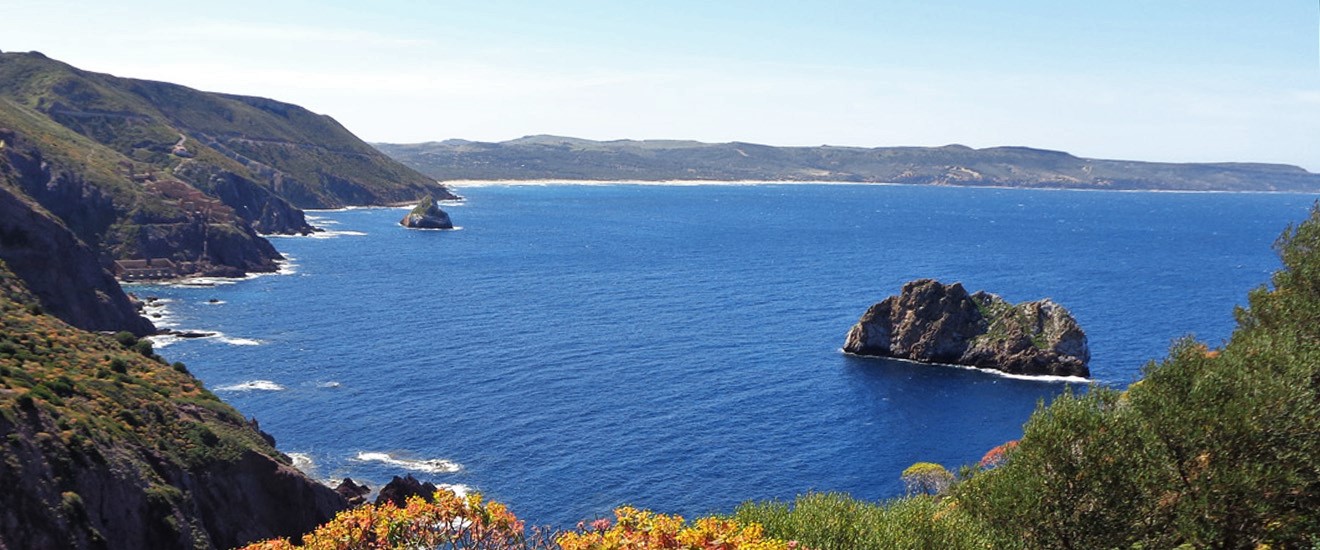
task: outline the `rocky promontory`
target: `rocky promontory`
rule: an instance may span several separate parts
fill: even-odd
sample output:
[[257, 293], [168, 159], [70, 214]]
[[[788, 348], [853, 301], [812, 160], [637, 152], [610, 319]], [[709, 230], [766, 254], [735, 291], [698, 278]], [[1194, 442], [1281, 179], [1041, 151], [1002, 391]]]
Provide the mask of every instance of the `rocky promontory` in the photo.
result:
[[871, 306], [847, 335], [843, 351], [859, 355], [899, 358], [921, 362], [959, 365], [990, 369], [1021, 375], [1089, 376], [1088, 364], [1090, 357], [1086, 336], [1068, 310], [1048, 299], [1012, 304], [996, 295], [980, 291], [970, 295], [960, 283], [946, 285], [930, 278], [905, 283], [900, 293]]
[[453, 225], [448, 214], [439, 208], [433, 196], [427, 196], [399, 222], [405, 227], [420, 229], [452, 229]]

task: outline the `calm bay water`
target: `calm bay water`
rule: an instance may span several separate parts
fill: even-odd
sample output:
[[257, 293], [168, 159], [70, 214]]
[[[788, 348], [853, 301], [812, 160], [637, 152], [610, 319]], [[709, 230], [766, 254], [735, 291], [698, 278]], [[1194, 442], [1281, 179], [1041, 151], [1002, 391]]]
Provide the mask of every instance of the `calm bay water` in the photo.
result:
[[275, 436], [282, 450], [308, 456], [318, 479], [351, 477], [377, 488], [394, 473], [469, 487], [502, 501], [529, 522], [562, 526], [603, 515], [623, 503], [688, 515], [729, 511], [742, 500], [792, 497], [810, 490], [840, 490], [868, 500], [897, 496], [901, 470], [915, 461], [936, 461], [952, 469], [1015, 437], [1037, 403], [1065, 391], [1065, 384], [846, 356], [839, 350], [846, 332], [866, 308], [916, 278], [931, 277], [997, 293], [1014, 302], [1050, 296], [1072, 311], [1091, 339], [1093, 374], [1099, 383], [1121, 387], [1137, 379], [1144, 362], [1161, 357], [1173, 340], [1189, 333], [1215, 344], [1230, 335], [1233, 309], [1279, 265], [1269, 246], [1287, 224], [1304, 220], [1314, 195], [1119, 193], [880, 186], [767, 185], [678, 187], [621, 185], [480, 187], [459, 190], [470, 200], [448, 208], [460, 231], [409, 231], [398, 226], [399, 208], [314, 213], [331, 238], [280, 238], [274, 244], [293, 259], [295, 273], [206, 288], [136, 287], [135, 292], [169, 299], [166, 325], [223, 332], [224, 337], [171, 343], [160, 352], [172, 361], [181, 360], [212, 389]]

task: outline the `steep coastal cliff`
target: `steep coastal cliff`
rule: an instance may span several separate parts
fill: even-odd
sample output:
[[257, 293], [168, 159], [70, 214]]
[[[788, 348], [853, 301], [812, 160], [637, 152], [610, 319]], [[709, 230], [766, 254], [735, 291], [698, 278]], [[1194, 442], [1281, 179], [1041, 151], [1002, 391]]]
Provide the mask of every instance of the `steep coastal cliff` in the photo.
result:
[[901, 358], [923, 362], [963, 365], [1028, 375], [1089, 376], [1088, 364], [1090, 356], [1085, 334], [1066, 309], [1047, 299], [1013, 305], [996, 295], [980, 292], [969, 294], [960, 283], [946, 285], [934, 280], [922, 279], [905, 284], [900, 293], [872, 306], [850, 330], [843, 349], [852, 354]]
[[288, 458], [274, 449], [272, 439], [208, 391], [179, 364], [169, 366], [144, 343], [126, 336], [115, 339], [82, 331], [45, 314], [20, 279], [0, 261], [0, 437], [0, 486], [0, 548], [228, 548], [261, 538], [298, 535], [327, 520], [348, 504], [337, 493], [294, 470]]
[[394, 204], [432, 195], [442, 199], [457, 198], [442, 185], [396, 162], [361, 141], [329, 117], [269, 99], [209, 93], [167, 83], [128, 79], [84, 71], [34, 53], [0, 53], [0, 163], [11, 191], [32, 199], [107, 260], [168, 259], [172, 273], [230, 276], [277, 270], [280, 256], [260, 234], [305, 234], [313, 231], [299, 208]]

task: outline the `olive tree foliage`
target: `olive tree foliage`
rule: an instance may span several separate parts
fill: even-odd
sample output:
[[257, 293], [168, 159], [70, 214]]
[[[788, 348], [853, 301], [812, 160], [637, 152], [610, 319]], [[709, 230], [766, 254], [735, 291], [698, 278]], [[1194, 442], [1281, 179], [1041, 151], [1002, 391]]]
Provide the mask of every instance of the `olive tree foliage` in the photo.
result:
[[1047, 407], [1041, 407], [1027, 424], [1021, 442], [998, 468], [981, 472], [952, 490], [955, 498], [1002, 539], [1042, 548], [1159, 548], [1183, 545], [1220, 548], [1307, 547], [1320, 544], [1320, 209], [1314, 209], [1308, 221], [1286, 231], [1276, 245], [1284, 266], [1272, 279], [1272, 288], [1261, 287], [1248, 294], [1248, 306], [1237, 311], [1238, 328], [1222, 349], [1214, 350], [1189, 339], [1177, 343], [1166, 360], [1146, 366], [1144, 379], [1123, 392], [1096, 387], [1081, 395], [1066, 394]]

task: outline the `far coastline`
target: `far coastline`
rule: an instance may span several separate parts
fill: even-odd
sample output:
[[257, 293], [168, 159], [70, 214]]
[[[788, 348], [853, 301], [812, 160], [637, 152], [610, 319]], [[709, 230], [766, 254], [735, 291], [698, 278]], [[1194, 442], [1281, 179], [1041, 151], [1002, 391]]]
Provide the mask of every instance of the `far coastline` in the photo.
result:
[[[984, 185], [952, 185], [944, 184], [822, 180], [698, 180], [584, 179], [533, 178], [529, 179], [469, 179], [435, 180], [439, 184], [453, 189], [509, 186], [662, 186], [685, 187], [708, 186], [782, 186], [805, 185], [841, 186], [939, 187], [944, 188], [1043, 191], [1062, 191], [1140, 193], [1209, 194], [1320, 195], [1320, 191], [1234, 190], [1162, 189], [1122, 189], [1087, 187]], [[406, 203], [384, 206], [361, 206], [333, 209], [306, 209], [310, 211], [340, 211], [354, 209], [411, 207]], [[461, 203], [463, 198], [441, 203]]]

